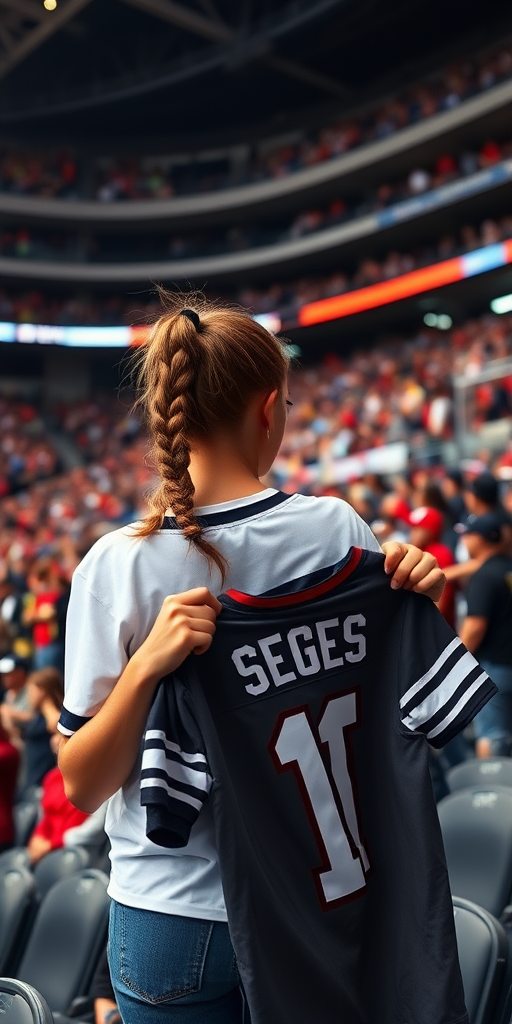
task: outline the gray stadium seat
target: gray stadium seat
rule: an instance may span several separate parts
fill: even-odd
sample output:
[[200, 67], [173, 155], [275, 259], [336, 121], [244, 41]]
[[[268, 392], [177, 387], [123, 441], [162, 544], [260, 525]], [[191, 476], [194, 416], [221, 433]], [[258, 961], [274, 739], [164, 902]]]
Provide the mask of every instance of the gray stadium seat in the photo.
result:
[[512, 789], [498, 786], [486, 789], [480, 786], [451, 793], [437, 804], [445, 849], [452, 894], [474, 902], [499, 918], [509, 901], [512, 890]]
[[53, 1011], [64, 1013], [75, 998], [86, 994], [100, 953], [106, 942], [109, 902], [106, 890], [109, 879], [101, 872], [94, 869], [86, 869], [53, 885], [41, 905], [15, 976], [32, 985], [42, 994]]
[[26, 847], [14, 847], [0, 854], [0, 872], [14, 867], [16, 868], [21, 867], [30, 870], [30, 859]]
[[5, 974], [12, 973], [15, 969], [20, 956], [20, 948], [26, 935], [33, 918], [37, 904], [37, 893], [35, 881], [31, 873], [25, 867], [8, 867], [0, 873], [0, 973]]
[[446, 779], [450, 792], [477, 786], [501, 786], [512, 787], [512, 757], [498, 757], [486, 759], [473, 759], [465, 761], [446, 771]]
[[39, 894], [42, 900], [52, 886], [58, 882], [73, 875], [89, 866], [89, 856], [86, 850], [80, 847], [65, 847], [48, 852], [35, 866], [33, 872]]
[[22, 801], [14, 805], [13, 812], [15, 831], [15, 846], [26, 846], [38, 819], [40, 805], [38, 800], [31, 800], [29, 801]]
[[53, 1024], [53, 1016], [46, 1002], [39, 992], [29, 985], [10, 978], [0, 978], [0, 1016], [3, 1024]]
[[453, 901], [458, 950], [466, 1004], [471, 1024], [508, 1024], [512, 1010], [511, 1003], [511, 974], [508, 941], [504, 928], [492, 915], [471, 902], [455, 897]]

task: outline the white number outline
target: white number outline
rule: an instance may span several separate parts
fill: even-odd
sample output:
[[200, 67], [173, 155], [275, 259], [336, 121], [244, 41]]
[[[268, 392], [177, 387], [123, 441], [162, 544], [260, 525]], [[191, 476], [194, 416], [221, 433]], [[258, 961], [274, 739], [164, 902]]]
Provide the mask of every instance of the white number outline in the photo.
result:
[[[321, 908], [325, 912], [362, 897], [367, 887], [366, 879], [372, 872], [371, 861], [367, 853], [368, 845], [361, 832], [361, 816], [351, 733], [362, 726], [359, 687], [331, 694], [325, 697], [315, 724], [309, 705], [300, 705], [281, 713], [278, 718], [268, 745], [268, 749], [276, 771], [280, 774], [292, 771], [295, 778], [308, 820], [322, 861], [317, 867], [310, 869]], [[321, 877], [332, 870], [333, 865], [315, 813], [312, 800], [298, 758], [289, 758], [286, 762], [281, 761], [277, 748], [285, 721], [304, 716], [323, 766], [343, 837], [348, 846], [355, 862], [359, 862], [363, 884], [351, 891], [335, 898], [327, 899]], [[322, 722], [329, 706], [333, 701], [354, 698], [355, 706], [355, 718], [351, 723], [343, 726], [340, 741], [344, 743], [346, 759], [346, 771], [351, 789], [357, 836], [353, 835], [348, 825], [340, 791], [333, 772], [329, 741], [322, 740], [320, 733]]]

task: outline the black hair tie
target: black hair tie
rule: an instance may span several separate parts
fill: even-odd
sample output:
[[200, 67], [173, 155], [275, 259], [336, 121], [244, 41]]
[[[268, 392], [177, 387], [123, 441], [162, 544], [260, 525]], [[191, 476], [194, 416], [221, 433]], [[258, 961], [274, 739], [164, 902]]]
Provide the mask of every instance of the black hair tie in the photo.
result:
[[200, 324], [200, 318], [197, 312], [191, 309], [186, 308], [182, 309], [178, 315], [182, 315], [188, 318], [194, 325], [197, 331], [199, 330]]

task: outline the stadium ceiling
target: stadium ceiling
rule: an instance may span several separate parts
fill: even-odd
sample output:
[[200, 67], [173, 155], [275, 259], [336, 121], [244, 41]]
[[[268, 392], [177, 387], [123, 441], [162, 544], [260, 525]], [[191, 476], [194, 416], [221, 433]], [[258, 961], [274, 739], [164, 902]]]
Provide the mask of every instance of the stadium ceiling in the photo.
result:
[[319, 106], [339, 111], [402, 81], [428, 72], [447, 57], [468, 51], [511, 33], [509, 0], [488, 0], [484, 9], [479, 0], [351, 0], [57, 0], [56, 10], [46, 11], [41, 0], [0, 0], [0, 123], [4, 137], [65, 143], [96, 148], [108, 140], [110, 147], [128, 145], [136, 149], [164, 137], [177, 147], [194, 138], [216, 142], [291, 129], [315, 120]]

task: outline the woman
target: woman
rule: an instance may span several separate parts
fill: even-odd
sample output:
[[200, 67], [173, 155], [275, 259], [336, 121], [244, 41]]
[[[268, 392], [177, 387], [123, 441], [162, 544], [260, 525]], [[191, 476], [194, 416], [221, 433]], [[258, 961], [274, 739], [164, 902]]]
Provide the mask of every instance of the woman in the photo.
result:
[[[55, 765], [47, 772], [42, 781], [41, 816], [28, 841], [27, 848], [31, 863], [35, 863], [52, 850], [64, 846], [64, 836], [67, 830], [79, 826], [88, 818], [88, 814], [76, 808], [67, 798], [60, 769]], [[62, 707], [63, 695], [63, 683], [61, 673], [55, 668], [46, 668], [33, 673], [29, 678], [27, 684], [30, 704], [34, 711], [41, 713], [44, 718], [47, 731], [52, 737], [52, 745], [56, 754], [60, 738], [56, 728]]]
[[[147, 410], [161, 482], [144, 523], [112, 533], [96, 543], [74, 575], [68, 618], [66, 696], [59, 727], [65, 736], [59, 758], [69, 799], [88, 812], [110, 797], [106, 828], [112, 843], [110, 962], [116, 998], [124, 1020], [140, 1024], [158, 1019], [191, 1024], [240, 1024], [242, 1017], [236, 966], [230, 941], [209, 808], [205, 805], [186, 848], [171, 851], [157, 847], [146, 840], [144, 808], [140, 806], [138, 760], [141, 739], [157, 682], [193, 652], [199, 655], [210, 647], [220, 606], [215, 594], [230, 586], [256, 594], [339, 561], [353, 544], [380, 551], [376, 538], [350, 507], [338, 499], [281, 494], [261, 483], [277, 454], [285, 430], [287, 399], [287, 357], [279, 341], [242, 311], [219, 309], [199, 300], [194, 311], [172, 304], [155, 325], [142, 359], [143, 401]], [[413, 588], [438, 598], [444, 581], [433, 557], [397, 544], [388, 546], [386, 562], [392, 586]]]

